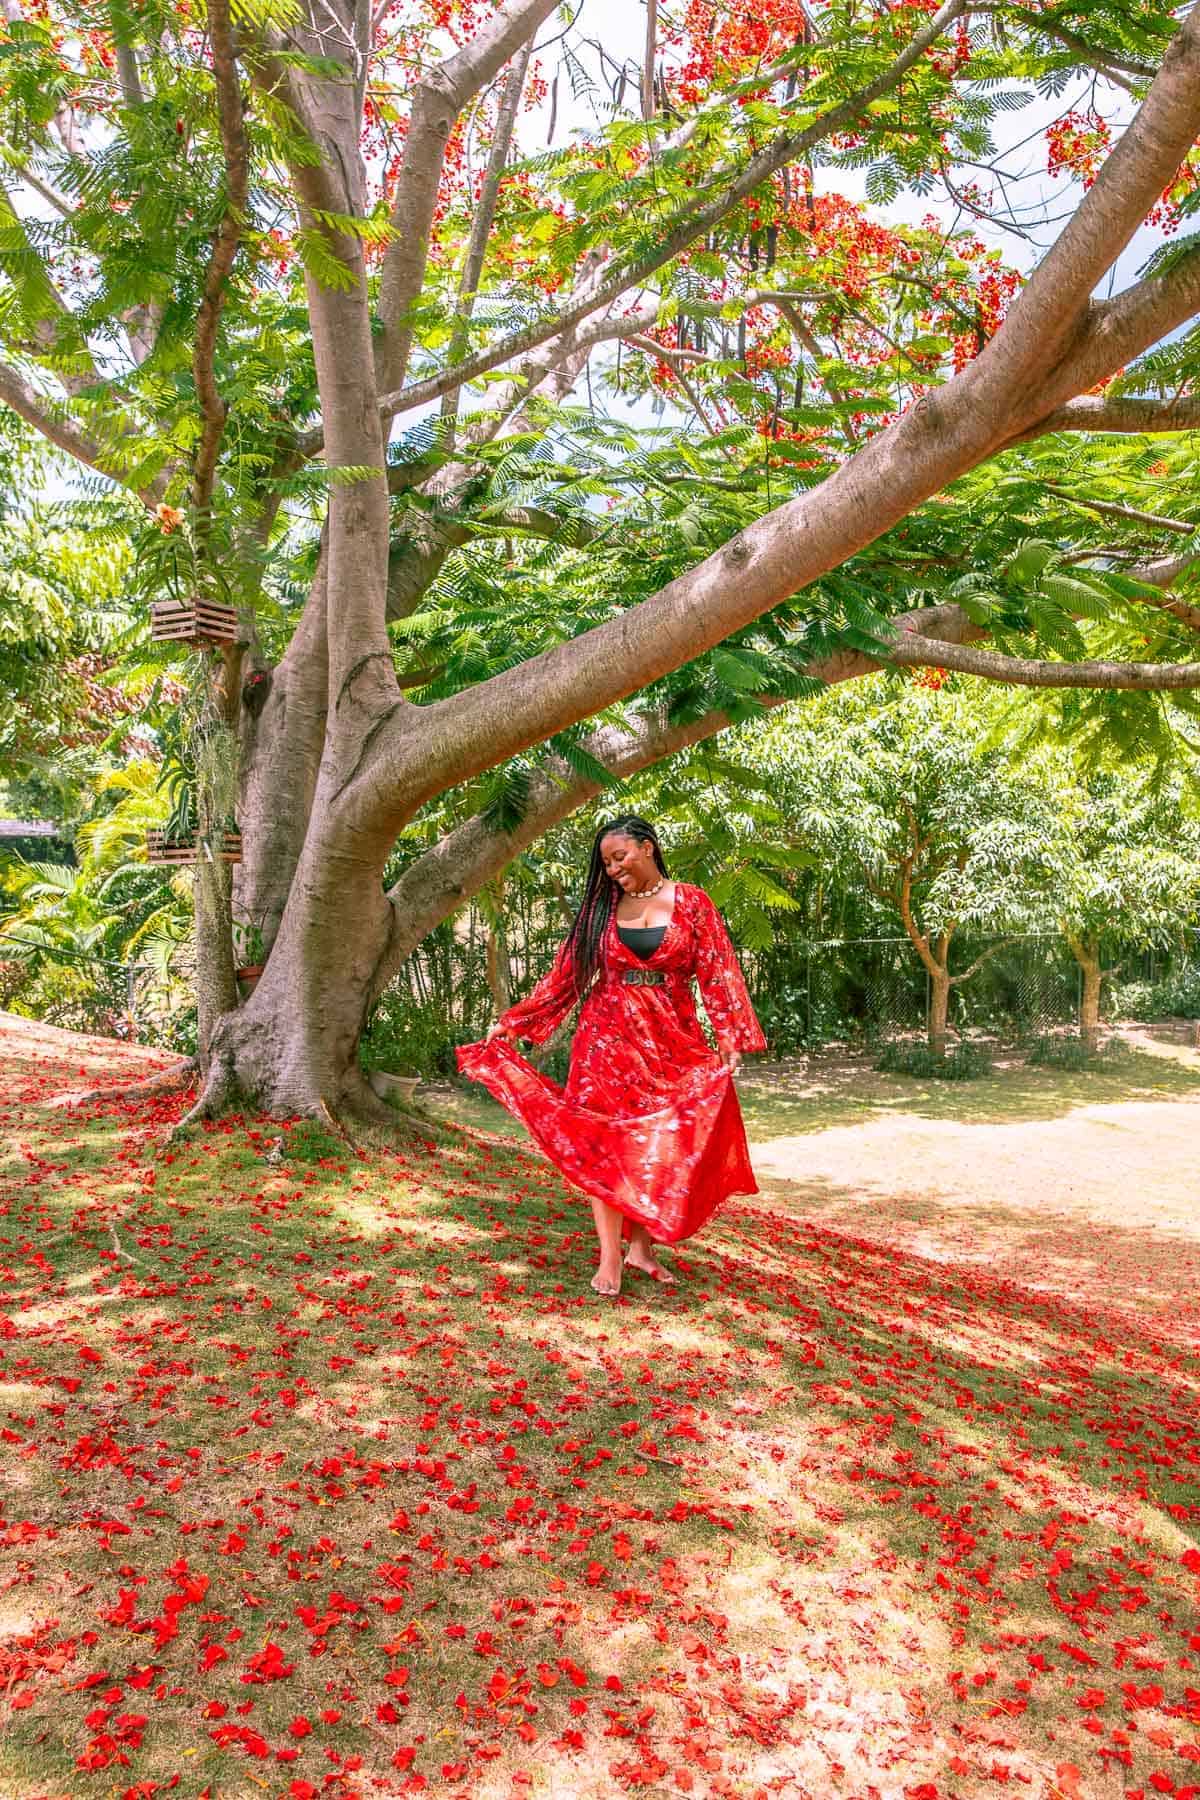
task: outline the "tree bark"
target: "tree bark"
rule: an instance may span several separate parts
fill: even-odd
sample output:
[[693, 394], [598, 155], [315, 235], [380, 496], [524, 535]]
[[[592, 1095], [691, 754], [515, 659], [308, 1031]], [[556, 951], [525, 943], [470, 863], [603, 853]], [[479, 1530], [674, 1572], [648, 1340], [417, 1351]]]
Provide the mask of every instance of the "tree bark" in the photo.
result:
[[929, 966], [930, 992], [927, 1031], [930, 1051], [939, 1060], [945, 1057], [947, 1045], [948, 1019], [948, 1008], [952, 985], [947, 968], [933, 960]]
[[213, 1093], [202, 1097], [201, 1106], [224, 1104], [221, 1083], [228, 1078], [243, 1099], [273, 1115], [341, 1116], [347, 1113], [377, 1116], [379, 1110], [358, 1067], [357, 1051], [378, 966], [387, 949], [393, 916], [378, 876], [385, 850], [369, 840], [362, 842], [331, 814], [325, 781], [318, 785], [311, 826], [280, 927], [263, 974], [244, 1008], [226, 1012], [216, 1025], [212, 1038]]
[[495, 1016], [499, 1018], [508, 1008], [511, 1002], [511, 968], [508, 945], [503, 879], [499, 879], [493, 884], [486, 920], [487, 932], [485, 953], [487, 982], [492, 998]]
[[[264, 962], [274, 943], [293, 882], [310, 819], [326, 731], [327, 695], [326, 607], [327, 603], [326, 559], [322, 545], [316, 574], [299, 624], [283, 658], [274, 670], [252, 669], [242, 689], [240, 711], [240, 780], [238, 814], [243, 836], [243, 859], [234, 872], [234, 921], [261, 934]], [[266, 692], [260, 700], [258, 683]]]
[[1090, 1054], [1094, 1054], [1099, 1047], [1100, 1031], [1100, 1009], [1103, 974], [1099, 943], [1094, 934], [1077, 935], [1069, 933], [1068, 943], [1080, 968], [1082, 976], [1079, 1017], [1081, 1039]]
[[218, 856], [208, 853], [208, 846], [201, 840], [193, 881], [193, 903], [197, 1008], [197, 1050], [202, 1074], [210, 1069], [212, 1036], [217, 1021], [238, 1003], [230, 929], [231, 867]]

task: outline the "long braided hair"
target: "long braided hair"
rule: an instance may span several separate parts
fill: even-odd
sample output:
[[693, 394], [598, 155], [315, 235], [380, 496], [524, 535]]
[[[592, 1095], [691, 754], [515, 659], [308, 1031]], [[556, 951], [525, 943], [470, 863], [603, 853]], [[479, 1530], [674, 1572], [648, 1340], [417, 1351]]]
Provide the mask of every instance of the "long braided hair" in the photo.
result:
[[656, 829], [637, 814], [626, 813], [600, 826], [594, 838], [583, 896], [567, 937], [566, 944], [571, 957], [577, 998], [584, 999], [594, 980], [598, 969], [602, 942], [620, 890], [605, 871], [600, 846], [607, 836], [617, 834], [651, 844], [656, 867], [665, 878], [667, 871]]

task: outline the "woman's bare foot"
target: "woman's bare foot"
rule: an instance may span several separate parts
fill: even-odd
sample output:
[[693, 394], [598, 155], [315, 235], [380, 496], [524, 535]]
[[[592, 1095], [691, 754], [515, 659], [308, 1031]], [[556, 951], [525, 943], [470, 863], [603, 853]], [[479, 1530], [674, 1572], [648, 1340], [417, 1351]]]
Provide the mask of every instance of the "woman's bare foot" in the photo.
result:
[[621, 1266], [619, 1261], [614, 1271], [607, 1270], [602, 1264], [592, 1279], [590, 1285], [597, 1294], [607, 1297], [615, 1297], [619, 1295], [621, 1287]]
[[624, 1259], [624, 1266], [639, 1271], [662, 1285], [676, 1286], [675, 1276], [657, 1261], [652, 1243], [644, 1227], [636, 1227], [631, 1235], [628, 1249]]

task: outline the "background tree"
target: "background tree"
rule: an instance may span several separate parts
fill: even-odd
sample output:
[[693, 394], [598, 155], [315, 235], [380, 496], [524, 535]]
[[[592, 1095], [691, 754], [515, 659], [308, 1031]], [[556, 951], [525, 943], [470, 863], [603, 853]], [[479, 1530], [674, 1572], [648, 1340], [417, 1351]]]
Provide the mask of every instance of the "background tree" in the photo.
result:
[[1123, 951], [1166, 947], [1180, 941], [1200, 916], [1200, 823], [1181, 804], [1180, 783], [1097, 774], [1086, 786], [1070, 786], [1061, 795], [1060, 827], [1053, 852], [1053, 885], [1061, 928], [1081, 971], [1080, 1031], [1090, 1051], [1099, 1045], [1102, 983], [1121, 966], [1112, 959]]
[[[235, 1008], [228, 895], [200, 864], [198, 928], [207, 1109], [239, 1089], [270, 1108], [369, 1105], [355, 1051], [368, 1006], [428, 930], [600, 787], [718, 730], [766, 699], [892, 663], [956, 667], [1019, 683], [1178, 692], [1200, 682], [1186, 619], [1162, 609], [1100, 567], [1076, 579], [1056, 567], [1078, 539], [991, 599], [970, 531], [957, 539], [953, 580], [934, 550], [914, 582], [913, 543], [937, 544], [944, 490], [994, 455], [1048, 433], [1180, 431], [1196, 423], [1187, 340], [1162, 399], [1151, 353], [1200, 307], [1200, 260], [1186, 239], [1110, 301], [1091, 298], [1147, 214], [1190, 207], [1200, 102], [1200, 25], [1159, 6], [1098, 5], [1078, 33], [1016, 5], [816, 9], [797, 39], [791, 8], [756, 13], [752, 33], [707, 31], [622, 115], [551, 158], [510, 166], [518, 81], [541, 79], [523, 49], [551, 11], [550, 0], [509, 0], [476, 29], [468, 14], [262, 7], [235, 32], [224, 0], [211, 0], [202, 31], [181, 8], [29, 10], [9, 0], [3, 126], [14, 191], [4, 202], [1, 398], [60, 449], [121, 482], [147, 511], [137, 567], [145, 596], [181, 582], [243, 606], [247, 654], [215, 663], [194, 710], [237, 735], [241, 767], [239, 909], [268, 922], [268, 969], [246, 1006]], [[1022, 289], [963, 229], [887, 228], [823, 185], [818, 170], [866, 162], [878, 196], [939, 181], [954, 193], [1017, 88], [1096, 71], [1141, 102], [1058, 241]], [[705, 431], [655, 444], [566, 403], [598, 343], [617, 341], [651, 365]], [[386, 890], [381, 877], [400, 832], [451, 793], [458, 821]], [[1062, 158], [1092, 179], [1097, 130], [1060, 137]]]
[[957, 971], [952, 965], [955, 934], [1029, 929], [1042, 921], [1055, 816], [1052, 793], [1040, 773], [1022, 769], [984, 742], [978, 705], [969, 693], [892, 682], [886, 696], [873, 692], [874, 683], [811, 708], [801, 729], [772, 727], [760, 748], [780, 810], [798, 843], [817, 855], [833, 880], [846, 887], [861, 884], [877, 904], [885, 930], [900, 926], [929, 978], [927, 1029], [931, 1052], [945, 1055], [951, 994], [984, 964], [991, 948]]

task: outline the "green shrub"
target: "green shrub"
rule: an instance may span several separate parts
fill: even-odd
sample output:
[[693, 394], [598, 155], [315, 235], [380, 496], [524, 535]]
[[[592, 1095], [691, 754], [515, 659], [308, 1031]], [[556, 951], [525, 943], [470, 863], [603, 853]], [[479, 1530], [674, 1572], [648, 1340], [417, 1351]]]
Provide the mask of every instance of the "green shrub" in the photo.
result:
[[915, 1044], [898, 1041], [884, 1045], [874, 1066], [877, 1071], [914, 1077], [956, 1081], [975, 1079], [991, 1073], [992, 1065], [987, 1053], [977, 1045], [964, 1041], [943, 1056], [939, 1056], [926, 1044]]
[[1114, 987], [1112, 1002], [1114, 1016], [1127, 1019], [1200, 1018], [1200, 964], [1183, 965], [1156, 982], [1141, 980], [1128, 981]]
[[1111, 1039], [1100, 1049], [1091, 1049], [1082, 1037], [1072, 1034], [1060, 1036], [1043, 1036], [1032, 1039], [1028, 1047], [1026, 1059], [1030, 1066], [1045, 1067], [1070, 1072], [1084, 1072], [1105, 1069], [1121, 1059], [1126, 1053], [1126, 1049], [1119, 1039]]
[[453, 1023], [432, 1006], [421, 1006], [402, 988], [385, 991], [372, 1015], [360, 1041], [359, 1058], [361, 1067], [368, 1073], [378, 1069], [401, 1076], [442, 1077], [455, 1073], [454, 1045], [458, 1034]]
[[115, 1037], [131, 1036], [122, 982], [111, 977], [103, 965], [69, 961], [52, 961], [47, 958], [29, 965], [29, 975], [7, 1002], [13, 1012], [65, 1029]]
[[762, 994], [756, 1001], [756, 1012], [774, 1056], [790, 1055], [807, 1046], [809, 1035], [809, 1011], [807, 991], [804, 987], [781, 985]]

